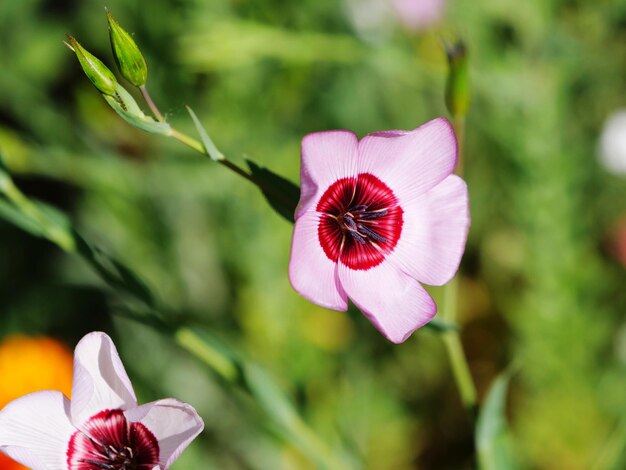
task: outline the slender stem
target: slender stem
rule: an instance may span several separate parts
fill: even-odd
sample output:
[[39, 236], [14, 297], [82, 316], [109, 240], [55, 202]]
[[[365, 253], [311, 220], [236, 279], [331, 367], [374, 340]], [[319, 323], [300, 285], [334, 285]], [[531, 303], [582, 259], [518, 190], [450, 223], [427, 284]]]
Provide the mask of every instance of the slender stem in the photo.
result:
[[[173, 128], [170, 136], [178, 140], [182, 143], [197, 151], [198, 152], [208, 156], [209, 154], [201, 142]], [[260, 186], [259, 182], [255, 180], [254, 176], [249, 173], [239, 166], [231, 161], [225, 158], [216, 161], [258, 186]]]
[[200, 153], [207, 155], [209, 155], [201, 142], [177, 130], [172, 128], [170, 136]]
[[183, 327], [176, 331], [173, 336], [176, 342], [185, 349], [203, 362], [227, 381], [232, 383], [238, 378], [238, 371], [235, 365], [223, 354], [209, 345], [206, 341], [202, 341], [194, 331], [188, 328]]
[[[472, 378], [467, 359], [464, 352], [458, 330], [451, 330], [443, 333], [443, 340], [450, 362], [451, 370], [461, 397], [463, 403], [473, 424], [475, 424], [477, 412], [477, 392]], [[444, 289], [444, 305], [442, 311], [442, 316], [445, 321], [452, 323], [456, 323], [458, 310], [458, 300], [459, 280], [456, 276]]]
[[159, 122], [165, 122], [165, 119], [152, 99], [147, 89], [144, 84], [144, 86], [139, 87], [139, 88], [148, 106], [152, 112]]
[[[467, 358], [464, 352], [458, 329], [443, 333], [443, 340], [449, 357], [452, 373], [458, 388], [463, 403], [473, 424], [475, 424], [477, 412], [477, 394], [475, 385], [472, 378]], [[442, 311], [442, 316], [445, 321], [456, 324], [458, 315], [459, 277], [457, 276], [444, 287], [444, 303]], [[463, 115], [454, 117], [453, 121], [458, 141], [458, 162], [456, 170], [457, 174], [462, 175], [464, 167], [465, 133], [465, 120]]]
[[464, 172], [465, 162], [465, 132], [466, 128], [464, 115], [458, 115], [453, 118], [453, 126], [455, 130], [457, 136], [458, 148], [458, 161], [457, 166], [455, 171], [459, 176], [463, 176]]

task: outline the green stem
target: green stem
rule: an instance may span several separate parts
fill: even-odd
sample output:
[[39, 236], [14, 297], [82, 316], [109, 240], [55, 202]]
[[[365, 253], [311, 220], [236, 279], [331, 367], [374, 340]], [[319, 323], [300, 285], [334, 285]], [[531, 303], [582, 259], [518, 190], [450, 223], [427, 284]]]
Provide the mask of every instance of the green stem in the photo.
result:
[[152, 99], [147, 89], [144, 84], [144, 86], [139, 87], [139, 88], [148, 106], [152, 112], [159, 122], [165, 122], [165, 119]]
[[[463, 404], [467, 411], [472, 423], [474, 423], [477, 415], [477, 394], [476, 390], [462, 345], [459, 332], [456, 330], [451, 330], [443, 333], [443, 340], [450, 362], [451, 370], [461, 397]], [[444, 306], [442, 310], [442, 316], [445, 321], [456, 324], [458, 305], [458, 290], [459, 282], [457, 277], [444, 287]]]
[[453, 117], [453, 126], [455, 130], [457, 136], [458, 148], [458, 161], [457, 166], [455, 171], [458, 176], [463, 176], [464, 172], [465, 162], [465, 132], [466, 134], [465, 115], [458, 115]]
[[208, 366], [229, 383], [236, 382], [238, 375], [238, 370], [231, 360], [218, 350], [201, 339], [193, 330], [183, 327], [174, 333], [174, 338], [177, 344], [185, 349]]
[[[209, 156], [207, 151], [201, 142], [173, 128], [170, 136], [200, 153]], [[261, 185], [255, 180], [254, 176], [249, 173], [242, 168], [231, 161], [224, 158], [217, 161], [224, 166], [239, 175], [258, 186]]]
[[[475, 424], [477, 413], [477, 392], [463, 348], [458, 329], [443, 333], [443, 340], [450, 362], [451, 370], [464, 405], [473, 424]], [[455, 324], [458, 318], [459, 275], [447, 284], [444, 289], [444, 304], [442, 310], [442, 317], [444, 321]], [[465, 133], [465, 121], [464, 116], [454, 116], [453, 121], [458, 141], [458, 161], [456, 173], [462, 176], [464, 167]]]

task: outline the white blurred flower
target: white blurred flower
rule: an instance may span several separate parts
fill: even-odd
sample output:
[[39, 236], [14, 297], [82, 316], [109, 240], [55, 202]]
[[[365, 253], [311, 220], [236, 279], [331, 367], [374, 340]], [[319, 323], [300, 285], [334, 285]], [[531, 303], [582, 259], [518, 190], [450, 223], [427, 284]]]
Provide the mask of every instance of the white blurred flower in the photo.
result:
[[615, 174], [626, 175], [626, 109], [622, 109], [609, 116], [605, 122], [600, 139], [599, 146], [600, 160], [607, 170]]

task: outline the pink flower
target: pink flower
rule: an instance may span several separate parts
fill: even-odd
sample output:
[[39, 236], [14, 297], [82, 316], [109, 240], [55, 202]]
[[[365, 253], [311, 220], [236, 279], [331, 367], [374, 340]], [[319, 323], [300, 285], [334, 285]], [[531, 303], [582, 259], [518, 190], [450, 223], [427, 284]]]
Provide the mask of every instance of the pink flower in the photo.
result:
[[440, 21], [443, 17], [445, 8], [445, 0], [391, 0], [392, 6], [396, 11], [398, 19], [402, 22], [409, 28], [413, 30], [417, 30], [425, 28]]
[[71, 402], [59, 391], [45, 391], [28, 394], [8, 404], [0, 413], [0, 451], [34, 470], [98, 470], [107, 469], [166, 470], [187, 446], [203, 429], [204, 423], [192, 406], [173, 399], [165, 399], [138, 406], [133, 389], [113, 342], [105, 333], [94, 332], [86, 335], [75, 348]]
[[449, 281], [457, 270], [464, 250], [469, 224], [467, 187], [462, 179], [452, 174], [457, 162], [457, 143], [453, 129], [445, 118], [437, 118], [411, 131], [385, 131], [367, 135], [360, 141], [351, 131], [332, 131], [309, 134], [302, 140], [301, 198], [297, 209], [289, 270], [290, 280], [295, 290], [313, 303], [335, 310], [347, 310], [349, 298], [388, 339], [395, 343], [402, 343], [417, 329], [432, 319], [436, 312], [436, 304], [419, 282], [440, 286]]

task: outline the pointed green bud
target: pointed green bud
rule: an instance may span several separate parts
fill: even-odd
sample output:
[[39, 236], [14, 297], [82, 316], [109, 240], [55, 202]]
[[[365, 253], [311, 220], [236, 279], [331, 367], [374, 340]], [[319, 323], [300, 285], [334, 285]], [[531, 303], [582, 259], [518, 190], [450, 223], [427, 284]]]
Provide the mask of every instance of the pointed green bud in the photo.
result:
[[141, 87], [146, 84], [147, 76], [147, 66], [143, 56], [131, 35], [122, 28], [113, 17], [109, 11], [105, 8], [109, 27], [109, 31], [110, 39], [116, 62], [121, 75], [132, 84], [137, 87]]
[[452, 116], [462, 116], [466, 115], [469, 108], [469, 87], [467, 59], [467, 49], [465, 45], [461, 40], [455, 44], [450, 46], [446, 46], [449, 66], [449, 71], [446, 85], [445, 98], [446, 105]]
[[105, 95], [114, 96], [116, 93], [117, 81], [114, 75], [109, 68], [104, 65], [101, 61], [90, 53], [79, 44], [74, 37], [68, 34], [67, 36], [71, 44], [66, 44], [70, 49], [74, 51], [86, 75], [98, 90]]

